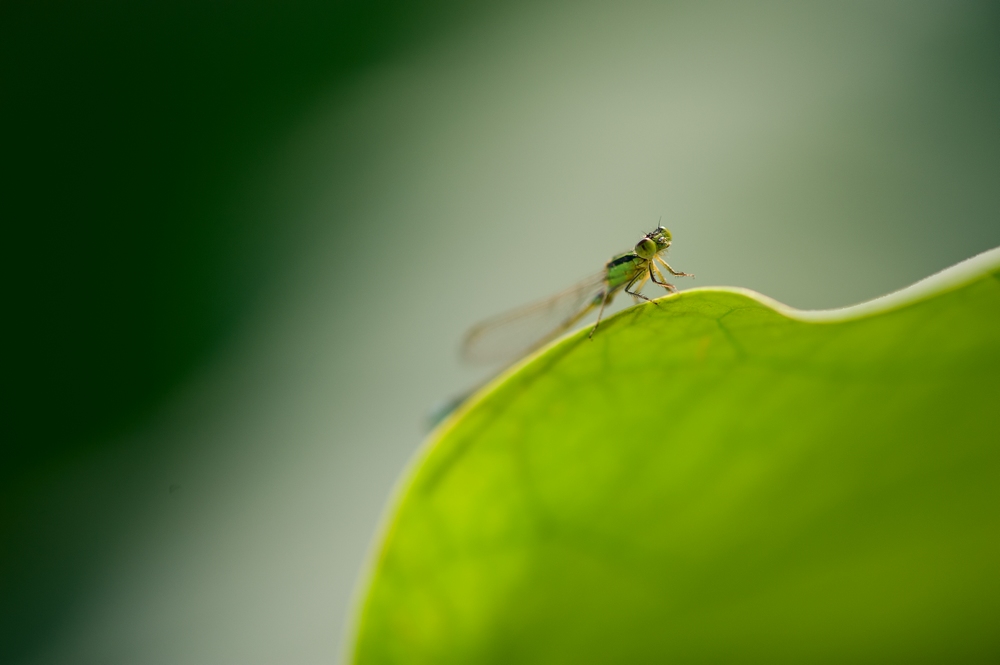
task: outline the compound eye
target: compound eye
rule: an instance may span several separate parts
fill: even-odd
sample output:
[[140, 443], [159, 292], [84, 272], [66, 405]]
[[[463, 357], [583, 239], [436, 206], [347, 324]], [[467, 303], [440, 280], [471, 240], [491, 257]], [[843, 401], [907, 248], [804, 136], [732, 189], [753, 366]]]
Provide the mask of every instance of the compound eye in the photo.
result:
[[647, 237], [637, 243], [635, 247], [635, 252], [640, 258], [649, 259], [655, 255], [657, 251], [657, 245], [654, 241]]

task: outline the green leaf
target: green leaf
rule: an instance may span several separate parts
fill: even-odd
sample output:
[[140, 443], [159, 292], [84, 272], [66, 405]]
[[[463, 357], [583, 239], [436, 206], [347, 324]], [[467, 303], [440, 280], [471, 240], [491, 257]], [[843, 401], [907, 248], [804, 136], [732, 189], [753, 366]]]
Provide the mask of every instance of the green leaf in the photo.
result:
[[997, 662], [1000, 652], [1000, 247], [893, 295], [857, 307], [831, 312], [798, 312], [743, 289], [697, 289], [626, 310], [606, 322], [591, 342], [585, 329], [560, 340], [502, 376], [438, 430], [417, 458], [387, 521], [358, 619], [353, 658], [356, 663], [903, 662]]

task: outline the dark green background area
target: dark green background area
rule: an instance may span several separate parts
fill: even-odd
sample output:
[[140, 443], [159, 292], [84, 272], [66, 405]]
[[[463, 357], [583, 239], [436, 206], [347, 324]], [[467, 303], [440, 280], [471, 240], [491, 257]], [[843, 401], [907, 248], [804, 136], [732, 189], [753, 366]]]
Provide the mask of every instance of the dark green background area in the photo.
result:
[[250, 224], [255, 218], [234, 207], [233, 186], [243, 180], [272, 140], [316, 94], [403, 50], [468, 12], [467, 2], [205, 2], [145, 3], [5, 3], [0, 20], [3, 132], [2, 214], [6, 226], [9, 350], [7, 421], [2, 478], [105, 435], [142, 414], [184, 376], [240, 318], [278, 259], [284, 228]]
[[100, 533], [83, 495], [80, 513], [49, 515], [35, 494], [45, 491], [48, 471], [112, 444], [115, 434], [140, 421], [233, 331], [283, 262], [282, 243], [290, 230], [240, 208], [233, 190], [252, 176], [257, 160], [320, 91], [326, 92], [469, 14], [470, 2], [198, 2], [172, 0], [168, 2], [5, 2], [0, 8], [0, 213], [4, 228], [5, 344], [3, 426], [0, 472], [0, 662], [17, 662], [45, 642], [47, 630], [74, 601], [75, 588]]

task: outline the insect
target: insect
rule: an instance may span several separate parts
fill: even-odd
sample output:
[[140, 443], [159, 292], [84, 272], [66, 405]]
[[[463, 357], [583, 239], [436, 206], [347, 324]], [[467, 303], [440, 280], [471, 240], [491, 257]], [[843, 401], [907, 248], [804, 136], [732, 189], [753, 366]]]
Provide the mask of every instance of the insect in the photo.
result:
[[648, 280], [671, 292], [676, 292], [676, 287], [665, 279], [660, 269], [660, 264], [673, 276], [694, 276], [674, 270], [661, 256], [670, 246], [672, 239], [670, 231], [659, 225], [656, 230], [644, 235], [631, 251], [618, 254], [608, 261], [600, 272], [569, 289], [546, 300], [526, 306], [487, 320], [475, 326], [467, 333], [462, 346], [462, 357], [471, 362], [494, 363], [507, 362], [535, 350], [571, 327], [595, 308], [599, 308], [597, 320], [589, 335], [592, 339], [600, 324], [605, 308], [621, 290], [635, 298], [655, 303], [639, 291]]

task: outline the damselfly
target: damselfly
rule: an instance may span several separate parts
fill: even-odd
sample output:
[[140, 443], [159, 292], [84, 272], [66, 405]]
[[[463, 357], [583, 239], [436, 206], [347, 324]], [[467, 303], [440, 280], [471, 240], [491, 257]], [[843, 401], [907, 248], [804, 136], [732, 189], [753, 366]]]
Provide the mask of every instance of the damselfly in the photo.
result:
[[599, 308], [597, 320], [590, 332], [590, 338], [598, 330], [605, 308], [619, 291], [623, 291], [637, 300], [654, 301], [639, 292], [647, 280], [671, 292], [676, 292], [676, 287], [665, 279], [660, 269], [660, 264], [673, 276], [694, 276], [674, 270], [661, 256], [669, 247], [672, 241], [671, 233], [660, 225], [656, 230], [645, 235], [630, 251], [614, 256], [600, 272], [559, 294], [543, 301], [523, 307], [487, 320], [475, 326], [467, 333], [462, 348], [462, 355], [468, 361], [480, 363], [494, 363], [509, 362], [542, 346], [570, 328], [595, 308]]

